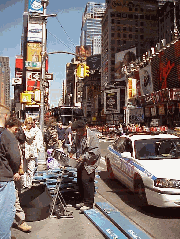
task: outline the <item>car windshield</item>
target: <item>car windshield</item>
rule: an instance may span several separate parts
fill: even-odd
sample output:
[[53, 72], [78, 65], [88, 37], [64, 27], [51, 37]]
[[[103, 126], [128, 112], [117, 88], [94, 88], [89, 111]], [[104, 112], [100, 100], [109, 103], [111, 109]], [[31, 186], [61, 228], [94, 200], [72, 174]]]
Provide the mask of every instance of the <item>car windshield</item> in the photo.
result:
[[140, 160], [157, 159], [174, 158], [180, 158], [180, 139], [170, 138], [159, 139], [155, 138], [157, 139], [150, 139], [136, 140], [135, 143], [135, 157], [139, 159]]

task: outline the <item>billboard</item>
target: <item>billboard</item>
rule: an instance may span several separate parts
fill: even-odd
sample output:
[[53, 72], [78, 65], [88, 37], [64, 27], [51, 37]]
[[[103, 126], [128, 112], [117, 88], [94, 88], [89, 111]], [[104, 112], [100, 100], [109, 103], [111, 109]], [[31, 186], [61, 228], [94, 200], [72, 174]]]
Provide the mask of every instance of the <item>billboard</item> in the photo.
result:
[[23, 57], [19, 56], [16, 56], [15, 63], [15, 67], [16, 71], [18, 71], [22, 72], [23, 70]]
[[147, 66], [142, 68], [139, 70], [140, 86], [141, 95], [150, 94], [153, 92], [153, 85], [152, 76], [151, 69], [151, 65], [147, 65]]
[[34, 23], [29, 23], [28, 26], [28, 32], [27, 41], [42, 42], [42, 24]]
[[111, 90], [105, 90], [104, 93], [104, 113], [107, 114], [120, 113], [120, 89], [113, 89]]
[[130, 48], [130, 49], [119, 52], [115, 54], [115, 79], [116, 81], [120, 81], [125, 80], [126, 77], [123, 71], [123, 69], [124, 67], [129, 65], [129, 63], [133, 61], [133, 63], [136, 59], [136, 48]]
[[77, 56], [76, 57], [76, 61], [82, 60], [81, 59], [85, 61], [87, 58], [87, 57], [91, 56], [91, 46], [89, 45], [85, 46], [76, 46], [76, 55], [79, 55]]
[[87, 64], [90, 68], [90, 70], [100, 70], [101, 68], [101, 55], [99, 54], [95, 55], [93, 55], [89, 57], [87, 57], [86, 62]]
[[136, 79], [130, 78], [128, 78], [128, 99], [132, 98], [136, 96]]
[[25, 61], [30, 63], [31, 64], [27, 65], [27, 69], [30, 70], [37, 69], [35, 70], [40, 70], [41, 68], [41, 43], [27, 43], [27, 61]]
[[175, 43], [176, 44], [171, 45], [152, 58], [151, 63], [152, 69], [153, 87], [154, 91], [158, 91], [167, 88], [180, 88], [180, 47], [180, 40]]
[[40, 90], [40, 72], [33, 72], [27, 71], [26, 74], [26, 91], [29, 91]]
[[41, 0], [29, 0], [28, 4], [28, 8], [29, 12], [43, 13], [43, 6], [41, 4]]

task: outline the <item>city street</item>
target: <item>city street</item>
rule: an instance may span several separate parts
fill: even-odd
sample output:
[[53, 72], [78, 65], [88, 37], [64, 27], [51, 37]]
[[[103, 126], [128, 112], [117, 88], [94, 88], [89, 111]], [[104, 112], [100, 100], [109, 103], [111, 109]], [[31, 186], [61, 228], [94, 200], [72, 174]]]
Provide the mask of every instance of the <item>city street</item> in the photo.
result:
[[[100, 140], [100, 144], [102, 157], [100, 165], [98, 169], [98, 174], [96, 174], [100, 176], [95, 179], [99, 182], [96, 184], [97, 190], [95, 202], [102, 202], [107, 200], [110, 204], [114, 205], [120, 212], [134, 224], [143, 231], [151, 238], [161, 239], [179, 239], [180, 231], [179, 225], [180, 221], [180, 209], [158, 208], [150, 206], [149, 207], [141, 208], [136, 205], [136, 201], [134, 199], [134, 194], [131, 192], [124, 186], [116, 180], [111, 180], [107, 178], [107, 174], [105, 162], [104, 158], [107, 152], [107, 148], [110, 142], [105, 140]], [[38, 238], [42, 239], [59, 238], [77, 238], [81, 239], [88, 238], [95, 238], [99, 239], [104, 237], [102, 234], [85, 215], [81, 214], [74, 207], [68, 208], [73, 211], [74, 219], [66, 218], [67, 219], [47, 218], [41, 221], [31, 222], [27, 223], [32, 226], [32, 233], [26, 233], [22, 232], [15, 228], [12, 228], [12, 235], [18, 239], [25, 238]]]

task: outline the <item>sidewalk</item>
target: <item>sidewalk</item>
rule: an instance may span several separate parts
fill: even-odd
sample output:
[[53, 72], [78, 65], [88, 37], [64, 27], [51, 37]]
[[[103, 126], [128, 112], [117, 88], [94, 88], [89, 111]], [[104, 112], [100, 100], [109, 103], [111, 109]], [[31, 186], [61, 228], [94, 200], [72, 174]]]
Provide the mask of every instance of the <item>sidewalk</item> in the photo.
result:
[[[28, 222], [28, 225], [32, 226], [32, 231], [29, 233], [25, 233], [21, 231], [15, 227], [12, 228], [12, 236], [13, 236], [18, 239], [28, 238], [37, 239], [35, 238], [42, 239], [54, 239], [58, 238], [68, 239], [75, 238], [79, 239], [94, 238], [100, 239], [105, 237], [102, 234], [84, 214], [79, 214], [79, 210], [76, 210], [75, 206], [75, 202], [73, 199], [72, 202], [69, 201], [65, 203], [68, 204], [72, 203], [72, 207], [67, 207], [67, 210], [73, 212], [73, 218], [61, 218], [59, 219], [55, 217], [50, 217], [50, 216], [42, 220], [38, 221]], [[45, 170], [46, 170], [46, 165], [39, 165], [38, 167], [38, 171]], [[95, 197], [95, 202], [100, 201], [101, 196], [99, 196], [96, 192]]]

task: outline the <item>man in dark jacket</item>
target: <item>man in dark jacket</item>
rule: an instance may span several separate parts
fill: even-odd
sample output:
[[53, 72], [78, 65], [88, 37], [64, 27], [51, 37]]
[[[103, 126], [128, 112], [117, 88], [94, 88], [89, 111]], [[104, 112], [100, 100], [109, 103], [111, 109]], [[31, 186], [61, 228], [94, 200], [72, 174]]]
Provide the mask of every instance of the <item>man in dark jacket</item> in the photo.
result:
[[81, 120], [80, 120], [73, 122], [71, 127], [72, 131], [76, 131], [75, 140], [72, 145], [72, 153], [76, 153], [76, 159], [79, 163], [79, 165], [77, 169], [77, 177], [79, 188], [80, 194], [82, 197], [82, 203], [81, 203], [75, 206], [81, 211], [79, 212], [83, 213], [85, 209], [86, 210], [87, 210], [93, 207], [94, 199], [94, 186], [95, 170], [98, 166], [100, 158], [100, 156], [99, 141], [94, 132], [93, 132], [88, 128], [86, 126], [85, 122]]
[[19, 179], [18, 172], [20, 165], [20, 153], [18, 145], [18, 142], [15, 137], [9, 130], [5, 129], [5, 122], [7, 118], [7, 114], [4, 113], [2, 108], [0, 108], [0, 238], [7, 238], [7, 239], [11, 238], [11, 227], [14, 220], [15, 214], [15, 202], [16, 198], [15, 191], [15, 187], [14, 180], [18, 180]]

